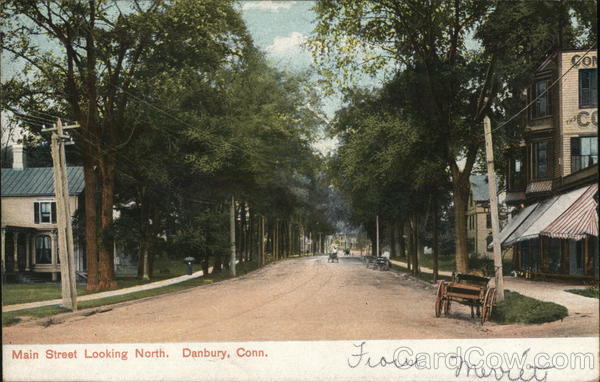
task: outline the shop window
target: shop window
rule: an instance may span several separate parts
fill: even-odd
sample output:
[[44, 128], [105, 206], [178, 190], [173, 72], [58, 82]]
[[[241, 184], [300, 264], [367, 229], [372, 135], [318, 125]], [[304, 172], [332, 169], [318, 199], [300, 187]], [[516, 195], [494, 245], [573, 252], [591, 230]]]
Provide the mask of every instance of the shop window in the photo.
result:
[[56, 202], [34, 202], [34, 222], [37, 224], [52, 224], [56, 223]]
[[49, 235], [42, 235], [37, 237], [35, 241], [36, 257], [36, 264], [52, 264], [52, 256], [51, 241]]
[[532, 95], [535, 100], [532, 111], [532, 118], [540, 118], [549, 116], [551, 112], [550, 103], [551, 100], [550, 93], [548, 90], [549, 84], [549, 80], [540, 80], [535, 82]]
[[542, 179], [550, 177], [551, 152], [550, 150], [551, 146], [549, 141], [540, 141], [532, 144], [532, 159], [533, 179]]
[[554, 273], [556, 274], [560, 273], [561, 248], [560, 244], [560, 240], [552, 238], [549, 244], [549, 269], [550, 273]]
[[594, 137], [583, 137], [571, 138], [571, 172], [573, 173], [598, 163], [597, 142], [597, 137], [593, 136]]
[[535, 272], [539, 271], [540, 246], [540, 244], [539, 239], [531, 239], [533, 240], [529, 240], [530, 244], [530, 269]]
[[570, 261], [570, 274], [575, 274], [580, 275], [584, 273], [584, 240], [575, 241], [570, 239], [569, 243]]
[[579, 69], [579, 108], [597, 107], [598, 104], [597, 99], [597, 68], [591, 69]]

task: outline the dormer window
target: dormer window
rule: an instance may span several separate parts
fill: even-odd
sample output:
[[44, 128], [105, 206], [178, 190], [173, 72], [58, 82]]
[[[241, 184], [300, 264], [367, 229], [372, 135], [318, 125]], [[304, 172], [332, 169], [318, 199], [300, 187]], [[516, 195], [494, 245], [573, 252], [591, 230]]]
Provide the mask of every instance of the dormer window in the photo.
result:
[[545, 117], [550, 116], [551, 110], [550, 105], [551, 107], [550, 100], [551, 102], [550, 93], [548, 90], [550, 81], [547, 79], [536, 81], [533, 87], [532, 92], [532, 97], [535, 101], [532, 111], [532, 118], [541, 118]]

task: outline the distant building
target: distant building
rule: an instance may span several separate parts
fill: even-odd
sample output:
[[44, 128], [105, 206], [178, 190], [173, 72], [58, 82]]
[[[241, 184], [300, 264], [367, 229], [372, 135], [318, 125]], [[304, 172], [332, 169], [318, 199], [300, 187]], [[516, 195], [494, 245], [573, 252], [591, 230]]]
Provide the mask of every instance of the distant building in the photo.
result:
[[467, 210], [466, 214], [467, 218], [467, 228], [468, 248], [469, 254], [476, 254], [481, 257], [493, 257], [492, 249], [487, 249], [489, 244], [492, 232], [491, 217], [489, 205], [489, 194], [488, 175], [470, 175], [470, 192]]
[[534, 101], [528, 111], [524, 139], [519, 147], [513, 148], [510, 152], [506, 203], [515, 207], [517, 211], [501, 233], [503, 247], [513, 247], [514, 268], [528, 275], [548, 277], [598, 278], [598, 151], [597, 51], [569, 50], [556, 53], [544, 61], [535, 73], [533, 82], [528, 90], [528, 103]]

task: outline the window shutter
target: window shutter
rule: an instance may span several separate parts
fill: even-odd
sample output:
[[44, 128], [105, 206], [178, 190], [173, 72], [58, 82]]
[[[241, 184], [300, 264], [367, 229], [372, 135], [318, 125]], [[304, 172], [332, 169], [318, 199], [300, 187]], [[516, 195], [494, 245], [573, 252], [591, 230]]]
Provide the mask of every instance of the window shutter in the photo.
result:
[[57, 203], [53, 202], [51, 204], [51, 221], [52, 223], [56, 223], [57, 220], [56, 215], [56, 204]]
[[40, 213], [39, 204], [38, 202], [34, 202], [34, 220], [35, 224], [39, 224], [40, 222]]

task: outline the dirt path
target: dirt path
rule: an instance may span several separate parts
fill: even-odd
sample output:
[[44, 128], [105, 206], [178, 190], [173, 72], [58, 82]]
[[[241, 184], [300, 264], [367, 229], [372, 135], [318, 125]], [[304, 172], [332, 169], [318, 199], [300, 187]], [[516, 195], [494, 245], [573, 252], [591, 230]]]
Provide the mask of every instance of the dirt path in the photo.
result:
[[243, 277], [132, 303], [114, 306], [112, 310], [87, 316], [55, 317], [52, 324], [46, 327], [40, 322], [26, 323], [3, 329], [3, 343], [66, 343], [219, 341], [274, 340], [335, 340], [364, 339], [441, 338], [589, 336], [598, 336], [598, 313], [569, 316], [562, 321], [540, 325], [498, 325], [488, 322], [483, 327], [476, 321], [470, 319], [468, 308], [457, 306], [450, 318], [435, 318], [433, 312], [434, 287], [397, 272], [383, 272], [366, 269], [357, 257], [341, 257], [340, 263], [328, 263], [325, 257], [309, 257], [278, 262]]

